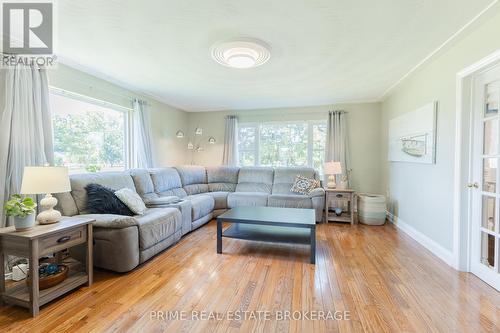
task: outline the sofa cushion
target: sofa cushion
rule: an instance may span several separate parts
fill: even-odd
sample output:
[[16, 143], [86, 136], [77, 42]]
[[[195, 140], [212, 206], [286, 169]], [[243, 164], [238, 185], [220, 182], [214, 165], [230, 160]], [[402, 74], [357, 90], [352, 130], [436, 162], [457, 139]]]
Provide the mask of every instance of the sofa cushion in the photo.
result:
[[154, 185], [149, 172], [147, 169], [133, 169], [129, 171], [131, 176], [134, 182], [135, 187], [137, 192], [141, 197], [144, 200], [150, 199], [158, 197], [155, 191]]
[[275, 194], [271, 194], [268, 198], [268, 206], [271, 207], [295, 208], [311, 208], [313, 207], [311, 198], [307, 196], [301, 195], [291, 195]]
[[199, 194], [195, 195], [190, 195], [185, 198], [190, 201], [192, 205], [192, 222], [211, 213], [214, 209], [215, 201], [213, 197], [209, 195], [205, 194]]
[[182, 220], [181, 213], [177, 208], [151, 208], [146, 211], [144, 215], [134, 217], [137, 222], [139, 233], [139, 246], [142, 251], [162, 241], [181, 229], [181, 224]]
[[186, 193], [189, 195], [193, 195], [207, 193], [208, 191], [208, 185], [206, 184], [190, 184], [192, 185], [187, 185], [182, 188], [186, 191]]
[[238, 181], [239, 167], [223, 166], [218, 166], [214, 167], [206, 167], [207, 175], [208, 188], [210, 192], [218, 192], [223, 191], [234, 192]]
[[127, 188], [124, 188], [119, 190], [114, 192], [114, 193], [122, 203], [123, 203], [134, 213], [139, 215], [143, 215], [146, 209], [144, 202], [140, 196], [136, 192], [131, 190]]
[[319, 180], [319, 177], [316, 172], [313, 168], [305, 167], [277, 167], [275, 170], [274, 179], [272, 189], [272, 194], [297, 194], [293, 192], [291, 190], [297, 176], [299, 175], [303, 177]]
[[182, 185], [184, 189], [188, 195], [193, 195], [208, 192], [207, 177], [205, 168], [202, 166], [181, 166], [176, 168], [180, 177]]
[[87, 202], [87, 192], [85, 189], [86, 185], [93, 183], [102, 185], [112, 189], [113, 190], [118, 190], [124, 188], [128, 188], [135, 191], [135, 186], [131, 176], [128, 172], [99, 172], [97, 173], [74, 174], [70, 176], [70, 181], [72, 190], [71, 193], [80, 214], [84, 214], [88, 213], [86, 208]]
[[77, 215], [79, 214], [78, 207], [77, 207], [74, 199], [70, 192], [63, 192], [65, 193], [61, 193], [53, 194], [56, 198], [58, 201], [58, 205], [54, 208], [61, 212], [62, 216], [72, 216]]
[[216, 192], [208, 192], [207, 195], [213, 196], [215, 203], [214, 209], [227, 209], [227, 198], [229, 193], [231, 193], [232, 192], [224, 191], [220, 191]]
[[273, 168], [267, 167], [242, 167], [239, 172], [238, 181], [235, 192], [256, 192], [271, 193], [273, 183], [274, 173]]
[[157, 169], [150, 169], [149, 171], [154, 187], [155, 192], [160, 196], [177, 196], [181, 198], [188, 196], [185, 191], [182, 187], [181, 180], [179, 175], [176, 169], [172, 168], [159, 168]]
[[232, 208], [242, 206], [267, 206], [267, 203], [269, 194], [260, 192], [234, 192], [229, 194], [227, 200], [227, 204], [228, 208]]

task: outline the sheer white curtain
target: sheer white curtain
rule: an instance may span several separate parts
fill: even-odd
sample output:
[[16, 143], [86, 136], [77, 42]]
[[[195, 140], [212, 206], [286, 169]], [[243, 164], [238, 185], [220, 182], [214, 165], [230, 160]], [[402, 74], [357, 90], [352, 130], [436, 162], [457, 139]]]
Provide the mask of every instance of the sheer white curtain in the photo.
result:
[[236, 166], [238, 163], [238, 120], [237, 116], [231, 115], [226, 117], [223, 153], [223, 158], [222, 165]]
[[5, 106], [0, 115], [0, 200], [1, 207], [0, 212], [0, 226], [4, 227], [7, 223], [3, 207], [4, 203], [12, 194], [19, 193], [25, 166], [35, 166], [53, 162], [52, 125], [49, 102], [49, 94], [46, 70], [20, 64], [15, 67], [2, 69], [5, 73], [0, 74], [5, 76], [6, 87], [5, 92]]
[[133, 117], [134, 139], [134, 148], [133, 167], [138, 168], [153, 168], [153, 160], [151, 134], [151, 125], [148, 107], [146, 102], [141, 100], [135, 99], [133, 102]]
[[339, 177], [347, 175], [350, 167], [349, 149], [347, 131], [347, 113], [344, 111], [330, 111], [329, 113], [327, 125], [327, 134], [325, 152], [325, 161], [335, 161], [341, 163], [343, 175], [337, 176], [337, 184], [340, 180]]

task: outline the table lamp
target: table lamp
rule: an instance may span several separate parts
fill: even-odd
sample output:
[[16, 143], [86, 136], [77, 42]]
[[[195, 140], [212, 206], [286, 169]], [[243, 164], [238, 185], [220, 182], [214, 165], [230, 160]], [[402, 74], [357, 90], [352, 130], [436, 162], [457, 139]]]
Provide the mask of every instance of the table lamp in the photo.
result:
[[324, 163], [324, 171], [325, 175], [328, 175], [328, 180], [327, 187], [330, 188], [336, 188], [335, 175], [340, 174], [342, 174], [342, 170], [341, 163], [332, 161]]
[[68, 174], [68, 169], [65, 167], [58, 167], [45, 166], [41, 167], [25, 167], [24, 170], [20, 194], [45, 194], [45, 196], [40, 202], [39, 206], [42, 210], [37, 216], [37, 220], [39, 224], [49, 224], [58, 222], [61, 217], [61, 213], [54, 209], [58, 202], [56, 198], [51, 195], [51, 193], [61, 193], [71, 191], [71, 187]]

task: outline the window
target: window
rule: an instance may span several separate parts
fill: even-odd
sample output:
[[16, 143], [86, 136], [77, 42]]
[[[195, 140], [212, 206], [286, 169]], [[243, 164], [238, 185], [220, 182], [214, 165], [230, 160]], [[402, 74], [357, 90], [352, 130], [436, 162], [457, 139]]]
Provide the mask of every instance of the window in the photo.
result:
[[240, 126], [239, 129], [238, 141], [239, 157], [239, 161], [240, 165], [244, 166], [248, 166], [255, 165], [257, 160], [257, 127], [253, 126]]
[[71, 173], [123, 170], [127, 167], [128, 155], [129, 150], [127, 145], [128, 131], [128, 114], [127, 109], [121, 110], [107, 106], [104, 102], [100, 103], [84, 97], [62, 94], [52, 90], [50, 98], [53, 126], [54, 152], [54, 161], [56, 166], [67, 166]]
[[242, 166], [252, 166], [256, 165], [267, 166], [310, 166], [322, 172], [324, 157], [326, 134], [326, 122], [302, 121], [304, 122], [293, 122], [243, 123], [239, 125], [239, 142], [238, 146], [239, 150], [239, 164]]

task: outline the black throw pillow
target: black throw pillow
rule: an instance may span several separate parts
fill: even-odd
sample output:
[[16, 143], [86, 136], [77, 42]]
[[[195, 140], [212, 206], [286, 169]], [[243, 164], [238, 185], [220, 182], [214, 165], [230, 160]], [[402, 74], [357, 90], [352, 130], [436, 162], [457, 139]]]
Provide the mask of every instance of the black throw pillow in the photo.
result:
[[135, 215], [124, 203], [120, 201], [116, 195], [114, 194], [114, 190], [98, 184], [92, 183], [93, 184], [88, 184], [85, 188], [87, 192], [87, 209], [88, 213], [93, 214], [111, 214], [131, 216]]

